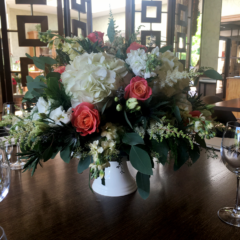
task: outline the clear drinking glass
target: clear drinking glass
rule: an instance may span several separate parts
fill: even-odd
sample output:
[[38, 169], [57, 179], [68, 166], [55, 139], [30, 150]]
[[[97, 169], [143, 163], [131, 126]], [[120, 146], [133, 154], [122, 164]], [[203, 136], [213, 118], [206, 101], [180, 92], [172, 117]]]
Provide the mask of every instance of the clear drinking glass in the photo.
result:
[[0, 225], [0, 240], [7, 240], [7, 238], [5, 234], [4, 230]]
[[[9, 191], [10, 185], [10, 179], [11, 173], [10, 166], [8, 165], [3, 165], [3, 163], [4, 162], [0, 161], [0, 202], [6, 197]], [[0, 240], [7, 240], [5, 233], [2, 227], [0, 227]], [[4, 152], [2, 152], [3, 158], [4, 160], [7, 157], [4, 149], [0, 149]]]
[[[21, 161], [20, 157], [19, 156], [15, 156], [17, 157], [17, 161], [15, 163], [11, 163], [10, 166], [12, 170], [20, 170], [24, 168], [25, 163]], [[19, 152], [19, 144], [18, 142], [16, 148], [17, 146], [17, 152]]]
[[235, 226], [240, 227], [240, 187], [239, 183], [240, 177], [240, 123], [236, 122], [228, 122], [225, 129], [223, 136], [221, 147], [221, 157], [224, 164], [229, 170], [237, 175], [237, 187], [236, 202], [235, 207], [227, 207], [221, 208], [218, 212], [218, 217], [224, 222], [231, 225]]

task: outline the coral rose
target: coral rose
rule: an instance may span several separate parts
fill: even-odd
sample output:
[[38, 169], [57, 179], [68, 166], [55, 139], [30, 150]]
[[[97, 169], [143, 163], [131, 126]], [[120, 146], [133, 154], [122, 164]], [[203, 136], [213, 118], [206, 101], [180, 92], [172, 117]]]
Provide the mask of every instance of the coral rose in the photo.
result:
[[91, 134], [95, 132], [99, 132], [98, 127], [100, 123], [100, 118], [98, 110], [94, 109], [94, 105], [90, 103], [86, 102], [83, 102], [75, 107], [73, 110], [71, 122], [74, 127], [76, 127], [76, 131], [80, 133], [81, 136], [85, 136], [89, 134]]
[[198, 119], [201, 114], [201, 112], [197, 110], [189, 112], [190, 115], [192, 115], [192, 117], [198, 117]]
[[94, 42], [98, 41], [98, 43], [102, 43], [100, 42], [104, 43], [103, 36], [104, 38], [104, 33], [97, 31], [90, 33], [87, 37], [91, 42], [96, 43]]
[[144, 48], [145, 52], [147, 52], [147, 47], [144, 45], [142, 45], [136, 42], [135, 42], [131, 43], [131, 44], [128, 48], [126, 52], [126, 53], [130, 53], [130, 50], [136, 50], [140, 48]]
[[132, 78], [129, 85], [125, 88], [125, 99], [131, 98], [135, 98], [143, 101], [148, 99], [152, 94], [152, 90], [148, 85], [147, 81], [145, 79], [138, 76], [133, 78]]

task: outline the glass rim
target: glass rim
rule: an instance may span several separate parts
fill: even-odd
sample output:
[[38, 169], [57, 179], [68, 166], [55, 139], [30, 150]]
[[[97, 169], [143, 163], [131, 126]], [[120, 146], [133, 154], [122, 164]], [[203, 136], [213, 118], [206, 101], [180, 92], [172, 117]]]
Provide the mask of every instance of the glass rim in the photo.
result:
[[[3, 228], [0, 226], [0, 231], [1, 229], [0, 234], [0, 240], [4, 237], [5, 233]], [[2, 230], [2, 234], [1, 232]]]
[[[236, 127], [240, 127], [240, 123], [237, 121], [230, 121], [226, 123], [226, 127]], [[238, 125], [239, 126], [237, 126], [237, 125]]]

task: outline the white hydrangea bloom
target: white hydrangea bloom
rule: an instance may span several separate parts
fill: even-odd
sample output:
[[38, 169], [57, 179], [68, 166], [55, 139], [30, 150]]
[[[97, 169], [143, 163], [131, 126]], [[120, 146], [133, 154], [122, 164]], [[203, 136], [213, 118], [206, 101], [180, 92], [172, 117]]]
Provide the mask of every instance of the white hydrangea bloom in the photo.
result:
[[72, 109], [73, 108], [69, 108], [67, 112], [66, 113], [61, 105], [60, 107], [59, 107], [52, 111], [51, 112], [49, 117], [56, 122], [53, 124], [54, 123], [48, 124], [53, 127], [59, 125], [61, 126], [62, 125], [61, 122], [65, 123], [65, 124], [69, 123], [71, 119]]
[[152, 57], [156, 57], [158, 59], [160, 55], [159, 48], [157, 47], [155, 48], [154, 48], [150, 54], [146, 53], [144, 49], [130, 50], [130, 53], [127, 54], [127, 57], [126, 62], [130, 67], [135, 75], [138, 76], [142, 77], [146, 79], [151, 77], [155, 77], [157, 75], [156, 72], [154, 72], [157, 71], [159, 67], [157, 65], [155, 70], [156, 71], [148, 71], [147, 67], [147, 63]]
[[63, 85], [64, 85], [67, 94], [72, 97], [72, 106], [74, 107], [80, 103], [83, 102], [97, 103], [102, 101], [102, 100], [110, 95], [112, 91], [117, 89], [119, 81], [122, 81], [122, 77], [127, 74], [124, 61], [116, 58], [115, 57], [105, 53], [85, 53], [81, 55], [76, 57], [75, 57], [71, 64], [66, 66], [66, 70], [61, 76]]

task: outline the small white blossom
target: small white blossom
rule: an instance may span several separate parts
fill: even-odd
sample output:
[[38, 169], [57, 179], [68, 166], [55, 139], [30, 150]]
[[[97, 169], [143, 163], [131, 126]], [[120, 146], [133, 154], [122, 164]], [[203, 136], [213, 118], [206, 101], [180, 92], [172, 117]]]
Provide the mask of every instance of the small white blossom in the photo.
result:
[[72, 108], [68, 109], [68, 111], [66, 112], [64, 111], [62, 106], [59, 107], [52, 111], [51, 112], [49, 117], [53, 120], [54, 120], [54, 123], [51, 123], [50, 126], [54, 126], [61, 125], [59, 126], [63, 125], [60, 123], [62, 122], [66, 124], [70, 122], [71, 118], [71, 116]]

